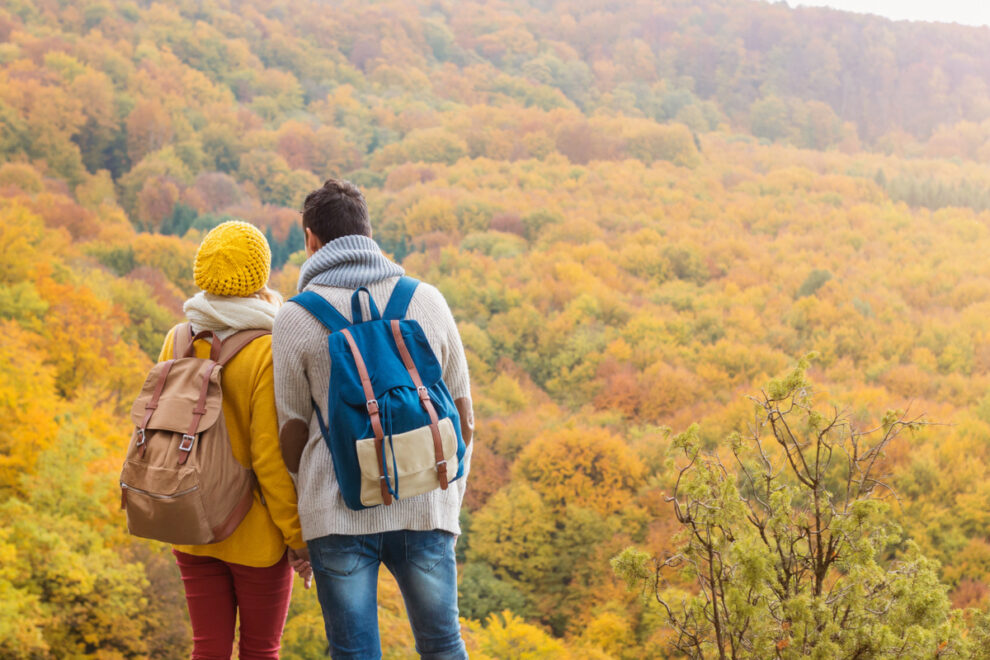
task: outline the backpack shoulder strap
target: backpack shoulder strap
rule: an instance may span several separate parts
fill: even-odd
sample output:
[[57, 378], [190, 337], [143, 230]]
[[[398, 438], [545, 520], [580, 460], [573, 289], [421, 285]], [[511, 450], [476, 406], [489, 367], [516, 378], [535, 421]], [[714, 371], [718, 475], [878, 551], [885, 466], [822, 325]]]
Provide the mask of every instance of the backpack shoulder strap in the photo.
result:
[[176, 327], [173, 336], [173, 358], [177, 359], [181, 357], [185, 354], [193, 340], [191, 324], [187, 322]]
[[382, 318], [389, 320], [400, 320], [404, 318], [414, 293], [420, 282], [412, 277], [402, 276], [395, 286], [385, 308]]
[[225, 365], [236, 355], [251, 342], [263, 336], [272, 334], [269, 330], [260, 330], [249, 330], [237, 332], [226, 339], [222, 342], [219, 356], [217, 362], [221, 365]]
[[331, 332], [335, 332], [352, 325], [349, 321], [327, 301], [317, 293], [310, 291], [305, 291], [291, 298], [287, 302], [292, 302], [301, 306], [319, 321]]

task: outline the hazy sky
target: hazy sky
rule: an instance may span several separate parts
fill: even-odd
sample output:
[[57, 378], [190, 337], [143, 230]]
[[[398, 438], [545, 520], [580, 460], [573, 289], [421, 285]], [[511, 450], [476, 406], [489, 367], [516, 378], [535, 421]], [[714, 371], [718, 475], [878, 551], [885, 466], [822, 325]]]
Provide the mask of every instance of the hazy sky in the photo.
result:
[[953, 22], [970, 25], [990, 25], [990, 1], [986, 0], [786, 0], [790, 6], [803, 5], [827, 6], [842, 10], [876, 14], [895, 19]]

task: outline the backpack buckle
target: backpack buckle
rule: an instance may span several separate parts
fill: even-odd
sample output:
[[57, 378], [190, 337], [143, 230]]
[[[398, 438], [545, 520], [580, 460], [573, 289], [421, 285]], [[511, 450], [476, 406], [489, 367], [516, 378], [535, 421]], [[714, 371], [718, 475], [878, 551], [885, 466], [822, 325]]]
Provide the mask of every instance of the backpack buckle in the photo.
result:
[[421, 401], [425, 401], [430, 399], [429, 393], [426, 387], [422, 385], [417, 387], [418, 394]]
[[449, 483], [447, 472], [447, 460], [443, 459], [436, 463], [437, 476], [442, 490], [447, 490]]
[[370, 415], [374, 415], [379, 413], [379, 405], [377, 399], [372, 399], [368, 401], [367, 400], [366, 405], [367, 409]]
[[134, 446], [138, 447], [144, 445], [146, 441], [146, 436], [144, 428], [139, 427], [137, 430], [138, 435], [138, 439]]
[[179, 446], [179, 450], [185, 452], [190, 452], [194, 443], [196, 436], [187, 434], [183, 434], [182, 439]]

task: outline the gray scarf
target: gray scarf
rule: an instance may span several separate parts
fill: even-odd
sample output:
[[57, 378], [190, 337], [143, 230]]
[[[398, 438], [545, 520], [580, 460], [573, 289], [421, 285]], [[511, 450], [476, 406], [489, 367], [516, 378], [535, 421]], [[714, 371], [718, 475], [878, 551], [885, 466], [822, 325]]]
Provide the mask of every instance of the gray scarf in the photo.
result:
[[373, 239], [362, 235], [348, 235], [328, 242], [302, 265], [297, 288], [302, 292], [308, 284], [317, 284], [348, 288], [356, 288], [389, 278], [403, 276], [404, 269], [387, 258]]

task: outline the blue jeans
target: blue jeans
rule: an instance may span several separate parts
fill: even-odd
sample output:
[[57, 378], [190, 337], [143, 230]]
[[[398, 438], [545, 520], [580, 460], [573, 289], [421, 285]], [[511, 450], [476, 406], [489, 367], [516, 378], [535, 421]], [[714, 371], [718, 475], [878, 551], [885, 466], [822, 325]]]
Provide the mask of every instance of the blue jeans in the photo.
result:
[[468, 658], [460, 632], [457, 602], [456, 567], [454, 552], [454, 535], [441, 530], [425, 531], [402, 530], [368, 535], [330, 535], [307, 541], [332, 659], [381, 659], [381, 650], [377, 613], [377, 587], [379, 567], [382, 562], [394, 576], [402, 594], [416, 642], [416, 649], [422, 658], [434, 660], [463, 660]]

